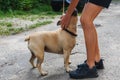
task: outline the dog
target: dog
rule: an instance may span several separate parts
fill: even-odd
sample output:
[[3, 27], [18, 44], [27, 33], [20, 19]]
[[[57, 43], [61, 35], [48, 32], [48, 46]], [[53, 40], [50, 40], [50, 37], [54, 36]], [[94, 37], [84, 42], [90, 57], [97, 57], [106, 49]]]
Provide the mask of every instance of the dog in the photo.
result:
[[[70, 22], [67, 29], [64, 29], [64, 30], [60, 28], [54, 31], [46, 31], [38, 32], [31, 34], [27, 36], [26, 35], [25, 41], [29, 42], [28, 43], [28, 49], [30, 50], [31, 54], [30, 62], [33, 67], [34, 68], [38, 68], [38, 69], [42, 76], [44, 76], [48, 74], [48, 73], [42, 70], [41, 64], [43, 63], [44, 57], [44, 52], [50, 52], [59, 54], [63, 54], [64, 56], [64, 65], [67, 72], [70, 72], [71, 71], [71, 67], [70, 69], [69, 66], [70, 62], [69, 59], [71, 52], [74, 47], [76, 43], [76, 38], [77, 34], [76, 36], [77, 30], [77, 23], [78, 19], [77, 14], [77, 10], [74, 10], [74, 12], [72, 14]], [[34, 62], [35, 58], [37, 58], [37, 63], [35, 67]], [[57, 25], [60, 25], [60, 21], [58, 21]]]

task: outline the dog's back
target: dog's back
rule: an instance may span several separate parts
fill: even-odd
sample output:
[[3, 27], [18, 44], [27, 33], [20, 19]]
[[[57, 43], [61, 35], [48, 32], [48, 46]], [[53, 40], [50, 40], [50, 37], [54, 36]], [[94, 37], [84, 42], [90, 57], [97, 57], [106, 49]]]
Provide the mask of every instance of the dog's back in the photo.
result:
[[59, 31], [61, 30], [57, 30], [55, 31], [47, 31], [39, 32], [32, 34], [28, 36], [26, 36], [25, 41], [28, 41], [28, 47], [31, 49], [33, 49], [33, 45], [35, 47], [39, 47], [40, 50], [40, 48], [44, 48], [44, 50], [48, 52], [52, 52], [56, 53], [60, 51], [60, 47], [58, 46], [62, 45], [58, 42], [60, 42]]

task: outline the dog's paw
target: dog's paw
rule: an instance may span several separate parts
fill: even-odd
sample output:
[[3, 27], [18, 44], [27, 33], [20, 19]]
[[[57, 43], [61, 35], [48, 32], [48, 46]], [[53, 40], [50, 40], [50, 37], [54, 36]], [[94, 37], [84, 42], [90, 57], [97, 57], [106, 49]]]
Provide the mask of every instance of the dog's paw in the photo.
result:
[[72, 69], [71, 68], [67, 68], [66, 71], [68, 73], [72, 71]]
[[35, 69], [37, 67], [32, 67], [31, 70]]
[[48, 73], [44, 71], [42, 71], [41, 75], [44, 76], [46, 76]]
[[33, 66], [32, 69], [37, 68], [36, 66]]
[[71, 61], [69, 61], [68, 64], [71, 64]]

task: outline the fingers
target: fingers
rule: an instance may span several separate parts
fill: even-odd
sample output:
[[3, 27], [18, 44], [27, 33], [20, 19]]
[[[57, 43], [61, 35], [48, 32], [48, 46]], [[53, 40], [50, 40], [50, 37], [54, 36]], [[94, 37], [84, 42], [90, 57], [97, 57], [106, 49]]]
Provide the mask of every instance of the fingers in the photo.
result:
[[62, 16], [62, 19], [60, 25], [61, 23], [61, 28], [64, 29], [66, 29], [68, 27], [70, 20], [70, 16], [66, 15]]
[[66, 29], [67, 27], [66, 23], [64, 22], [62, 23], [61, 21], [61, 27], [62, 29]]
[[62, 19], [61, 24], [61, 28], [64, 29], [65, 29], [65, 24]]
[[67, 22], [65, 21], [62, 23], [61, 21], [61, 27], [62, 29], [66, 29], [68, 26]]

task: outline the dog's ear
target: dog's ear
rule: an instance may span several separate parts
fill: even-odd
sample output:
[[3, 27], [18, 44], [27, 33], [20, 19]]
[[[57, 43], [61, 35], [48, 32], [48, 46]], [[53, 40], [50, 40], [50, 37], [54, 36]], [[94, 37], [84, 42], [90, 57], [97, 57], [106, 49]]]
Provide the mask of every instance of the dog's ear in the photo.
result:
[[60, 25], [61, 21], [60, 20], [57, 22], [57, 26]]

